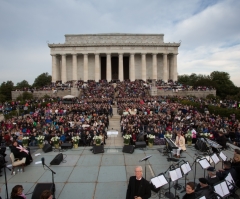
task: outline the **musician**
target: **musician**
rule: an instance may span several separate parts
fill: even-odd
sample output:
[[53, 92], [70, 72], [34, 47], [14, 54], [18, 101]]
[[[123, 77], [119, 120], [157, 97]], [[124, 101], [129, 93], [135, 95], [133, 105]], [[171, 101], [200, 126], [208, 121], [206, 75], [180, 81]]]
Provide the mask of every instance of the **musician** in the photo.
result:
[[188, 182], [186, 185], [186, 194], [181, 198], [184, 199], [195, 199], [196, 197], [195, 189], [195, 185], [194, 182]]
[[239, 181], [240, 177], [240, 151], [239, 149], [235, 149], [235, 150], [232, 162], [232, 168], [234, 168], [236, 170], [237, 176], [238, 181], [236, 183], [239, 188], [240, 186], [240, 179]]
[[180, 131], [177, 131], [177, 137], [176, 135], [175, 145], [179, 148], [177, 149], [173, 149], [173, 152], [174, 156], [178, 157], [179, 159], [180, 155], [180, 151], [182, 150], [184, 151], [186, 150], [185, 143], [185, 138], [182, 136]]
[[208, 181], [206, 178], [199, 178], [199, 185], [196, 189], [195, 191], [197, 196], [200, 197], [200, 196], [204, 196], [208, 199], [212, 198], [214, 195], [213, 189], [209, 186]]
[[143, 175], [142, 168], [141, 166], [137, 166], [136, 168], [135, 166], [135, 176], [131, 176], [129, 180], [129, 182], [126, 195], [126, 199], [147, 199], [151, 197], [151, 192], [149, 184], [149, 182], [142, 177]]
[[224, 160], [223, 165], [224, 168], [218, 171], [216, 174], [220, 180], [224, 180], [227, 176], [230, 172], [234, 181], [235, 183], [237, 179], [237, 174], [235, 169], [231, 167], [231, 162], [229, 161], [225, 161]]
[[216, 140], [217, 143], [222, 146], [222, 149], [226, 149], [226, 147], [227, 139], [222, 131], [219, 131], [218, 134], [219, 136]]
[[216, 175], [216, 171], [214, 167], [208, 167], [207, 169], [208, 175], [207, 179], [209, 183], [209, 185], [213, 187], [213, 185], [221, 181], [219, 179]]
[[29, 165], [32, 161], [32, 157], [30, 151], [30, 149], [28, 148], [26, 149], [20, 145], [17, 144], [19, 143], [15, 140], [13, 143], [12, 148], [11, 146], [11, 151], [14, 155], [15, 158], [17, 158], [21, 159], [25, 157], [26, 157], [26, 165]]

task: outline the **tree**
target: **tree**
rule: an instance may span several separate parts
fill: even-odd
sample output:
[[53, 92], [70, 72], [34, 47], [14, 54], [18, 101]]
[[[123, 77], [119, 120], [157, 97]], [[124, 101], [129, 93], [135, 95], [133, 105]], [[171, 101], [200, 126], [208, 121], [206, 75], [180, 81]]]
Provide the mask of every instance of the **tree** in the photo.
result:
[[20, 89], [22, 88], [29, 87], [31, 86], [29, 85], [28, 81], [24, 80], [23, 81], [16, 84], [16, 87]]
[[34, 82], [32, 86], [35, 87], [39, 87], [37, 88], [41, 87], [46, 86], [51, 84], [52, 80], [51, 74], [50, 76], [48, 73], [43, 73], [37, 77]]
[[5, 96], [5, 100], [11, 100], [11, 91], [12, 91], [14, 87], [14, 83], [11, 81], [6, 81], [8, 82], [3, 82], [0, 87], [0, 94], [4, 95]]
[[210, 76], [211, 80], [215, 83], [217, 91], [217, 95], [221, 97], [222, 98], [226, 98], [226, 96], [231, 95], [237, 95], [239, 91], [239, 90], [233, 83], [230, 79], [230, 75], [228, 73], [224, 72], [215, 71], [210, 74]]

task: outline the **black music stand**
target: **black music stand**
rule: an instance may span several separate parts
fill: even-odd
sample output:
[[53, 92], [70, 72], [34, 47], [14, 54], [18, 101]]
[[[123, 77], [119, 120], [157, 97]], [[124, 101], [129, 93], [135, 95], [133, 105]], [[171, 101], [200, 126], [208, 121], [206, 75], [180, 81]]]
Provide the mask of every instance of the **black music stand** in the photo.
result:
[[170, 141], [169, 140], [171, 139], [167, 138], [163, 138], [165, 139], [166, 147], [166, 151], [168, 158], [167, 156], [167, 161], [169, 161], [178, 162], [179, 160], [175, 158], [172, 157], [172, 152], [170, 148], [169, 147], [169, 143]]
[[145, 157], [142, 159], [138, 161], [140, 162], [145, 161], [145, 180], [146, 178], [146, 160], [147, 162], [149, 158], [153, 156], [151, 155]]
[[220, 160], [216, 153], [212, 154], [210, 157], [212, 160], [214, 164], [214, 169], [216, 165], [217, 164], [221, 161]]
[[[174, 198], [174, 194], [170, 192], [170, 186], [171, 178], [169, 174], [168, 184], [169, 184], [168, 192], [165, 192], [164, 196], [165, 194], [165, 197], [172, 199]], [[164, 174], [171, 169], [174, 170], [175, 169], [173, 165], [170, 165], [166, 172], [164, 172]]]
[[[176, 181], [177, 184], [174, 184], [178, 186], [178, 179], [182, 178], [182, 176], [181, 169], [179, 168], [174, 168], [170, 170], [169, 171], [169, 175], [172, 182]], [[176, 191], [177, 187], [175, 190], [175, 196], [170, 192], [170, 182], [169, 185], [169, 192], [166, 192], [165, 195], [167, 198], [172, 198], [173, 195], [173, 197], [173, 199], [176, 195]]]
[[163, 173], [159, 174], [158, 176], [151, 179], [151, 183], [152, 183], [156, 190], [158, 190], [159, 195], [159, 199], [161, 198], [161, 187], [168, 183], [166, 178]]
[[204, 171], [204, 176], [205, 178], [205, 173], [206, 169], [210, 167], [211, 165], [207, 159], [208, 158], [203, 158], [198, 161], [198, 162]]
[[180, 192], [182, 193], [186, 191], [185, 188], [186, 190], [186, 178], [188, 174], [192, 169], [189, 163], [190, 162], [186, 162], [180, 166], [181, 169], [183, 174], [185, 177], [185, 186], [184, 186], [182, 191]]
[[195, 163], [194, 176], [194, 183], [196, 187], [195, 179], [196, 181], [196, 167], [199, 160], [204, 158], [205, 157], [197, 156], [193, 163], [191, 167], [192, 168]]
[[219, 156], [222, 161], [222, 169], [223, 167], [223, 162], [226, 161], [227, 161], [227, 157], [222, 151], [221, 153], [220, 151]]
[[227, 181], [222, 181], [218, 183], [213, 186], [214, 189], [218, 196], [220, 196], [222, 198], [227, 198], [230, 194], [229, 188], [226, 182]]

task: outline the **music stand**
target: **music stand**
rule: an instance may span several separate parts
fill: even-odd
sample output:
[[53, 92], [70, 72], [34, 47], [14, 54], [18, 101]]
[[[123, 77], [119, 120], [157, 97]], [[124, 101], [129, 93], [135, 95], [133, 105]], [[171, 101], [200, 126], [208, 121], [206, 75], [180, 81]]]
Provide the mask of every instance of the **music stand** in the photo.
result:
[[211, 166], [211, 165], [207, 159], [205, 158], [201, 159], [197, 162], [201, 165], [201, 166], [204, 171], [204, 178], [205, 176], [205, 170]]
[[190, 165], [189, 162], [186, 162], [180, 166], [181, 169], [183, 174], [185, 177], [185, 186], [183, 187], [184, 189], [180, 192], [182, 193], [186, 191], [185, 189], [186, 187], [186, 177], [191, 170], [192, 170]]
[[222, 161], [222, 169], [223, 167], [223, 162], [227, 160], [227, 156], [222, 152], [220, 152], [219, 156]]
[[[176, 189], [178, 189], [178, 179], [182, 178], [182, 173], [180, 168], [174, 168], [173, 170], [169, 170], [169, 175], [172, 182], [176, 181], [175, 195], [176, 197]], [[168, 193], [167, 191], [165, 194], [165, 196], [168, 198], [172, 198], [171, 196], [172, 192], [170, 195], [170, 188]]]
[[145, 180], [146, 178], [146, 161], [151, 157], [153, 156], [151, 155], [145, 157], [142, 159], [138, 161], [140, 162], [145, 161]]
[[230, 192], [227, 184], [226, 181], [222, 181], [218, 183], [213, 186], [215, 191], [221, 198], [225, 198], [229, 196], [230, 194]]
[[166, 184], [168, 184], [167, 180], [163, 174], [159, 174], [158, 176], [151, 179], [151, 182], [157, 190], [159, 187], [159, 199], [161, 198], [161, 193], [160, 188]]
[[216, 153], [212, 154], [210, 157], [213, 161], [214, 165], [214, 169], [216, 165], [217, 164], [221, 161], [220, 160]]
[[230, 191], [232, 191], [235, 187], [235, 183], [230, 172], [229, 172], [227, 176], [226, 175], [225, 180], [228, 186]]

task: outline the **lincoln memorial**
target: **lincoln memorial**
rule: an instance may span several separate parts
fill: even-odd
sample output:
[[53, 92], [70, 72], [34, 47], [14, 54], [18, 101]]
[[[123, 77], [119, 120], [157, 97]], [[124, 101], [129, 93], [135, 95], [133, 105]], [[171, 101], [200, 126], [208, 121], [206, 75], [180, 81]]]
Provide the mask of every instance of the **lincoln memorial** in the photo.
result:
[[48, 44], [51, 52], [52, 60], [52, 82], [61, 81], [64, 83], [73, 80], [93, 80], [98, 81], [102, 79], [109, 81], [117, 79], [121, 81], [128, 79], [132, 81], [139, 79], [146, 81], [146, 79], [161, 79], [165, 82], [170, 79], [176, 81], [177, 79], [177, 58], [179, 43], [164, 43], [164, 34], [114, 34], [76, 34], [65, 35], [65, 43], [54, 44]]

